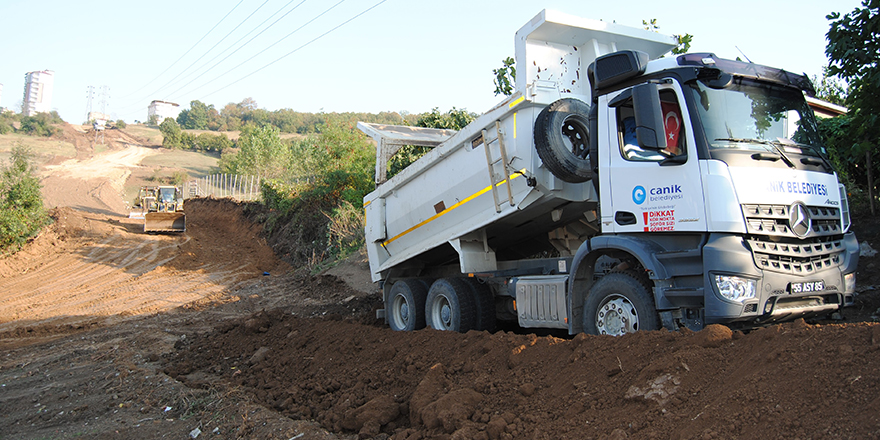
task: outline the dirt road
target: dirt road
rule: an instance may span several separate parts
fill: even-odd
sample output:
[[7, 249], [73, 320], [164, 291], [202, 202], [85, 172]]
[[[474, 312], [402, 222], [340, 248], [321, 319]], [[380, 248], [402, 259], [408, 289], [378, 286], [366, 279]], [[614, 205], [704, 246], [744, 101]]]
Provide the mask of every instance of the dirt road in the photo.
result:
[[[444, 333], [431, 330], [395, 333], [373, 317], [379, 302], [374, 286], [357, 280], [365, 275], [363, 257], [355, 257], [329, 274], [313, 276], [278, 259], [242, 206], [226, 200], [187, 201], [188, 232], [180, 235], [143, 235], [136, 220], [127, 219], [112, 199], [116, 171], [95, 176], [104, 168], [136, 166], [137, 150], [117, 144], [103, 155], [78, 154], [78, 162], [46, 170], [44, 193], [64, 190], [54, 184], [90, 186], [97, 196], [83, 198], [55, 211], [56, 223], [17, 255], [0, 260], [0, 438], [113, 438], [408, 439], [632, 439], [880, 438], [880, 326], [871, 322], [880, 305], [875, 261], [864, 258], [859, 274], [861, 293], [844, 323], [789, 323], [742, 334], [716, 325], [699, 332], [645, 332], [620, 338], [581, 335], [571, 338], [497, 332]], [[880, 239], [875, 229], [859, 238]]]

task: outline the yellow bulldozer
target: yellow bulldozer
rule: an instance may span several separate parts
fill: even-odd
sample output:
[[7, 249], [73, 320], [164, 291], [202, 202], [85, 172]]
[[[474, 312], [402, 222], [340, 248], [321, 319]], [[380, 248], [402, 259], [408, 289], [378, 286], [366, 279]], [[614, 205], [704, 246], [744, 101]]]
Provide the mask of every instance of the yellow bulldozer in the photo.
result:
[[130, 213], [128, 218], [144, 218], [144, 232], [186, 232], [186, 217], [184, 211], [184, 201], [182, 188], [172, 186], [158, 186], [156, 187], [142, 187], [135, 202], [134, 207]]

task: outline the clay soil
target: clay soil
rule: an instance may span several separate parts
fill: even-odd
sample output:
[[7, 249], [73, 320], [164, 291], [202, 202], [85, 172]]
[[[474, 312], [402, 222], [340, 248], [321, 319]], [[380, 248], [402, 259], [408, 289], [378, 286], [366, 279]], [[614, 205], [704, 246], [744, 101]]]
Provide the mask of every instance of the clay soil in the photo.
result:
[[[100, 154], [89, 150], [88, 133], [82, 134], [75, 160], [50, 162], [43, 170], [44, 197], [52, 202], [54, 223], [16, 255], [0, 257], [0, 439], [101, 438], [112, 439], [193, 438], [326, 439], [631, 439], [880, 438], [880, 325], [874, 324], [880, 305], [876, 257], [861, 259], [857, 305], [845, 310], [845, 320], [786, 323], [743, 333], [712, 325], [699, 332], [644, 332], [619, 338], [591, 336], [540, 335], [519, 331], [452, 333], [424, 330], [408, 333], [393, 332], [374, 316], [381, 304], [377, 287], [370, 283], [363, 255], [357, 255], [318, 276], [278, 258], [239, 204], [228, 200], [188, 200], [186, 234], [144, 235], [140, 221], [127, 218], [119, 189], [140, 158], [163, 151], [122, 135]], [[876, 222], [857, 218], [859, 240], [880, 244]]]

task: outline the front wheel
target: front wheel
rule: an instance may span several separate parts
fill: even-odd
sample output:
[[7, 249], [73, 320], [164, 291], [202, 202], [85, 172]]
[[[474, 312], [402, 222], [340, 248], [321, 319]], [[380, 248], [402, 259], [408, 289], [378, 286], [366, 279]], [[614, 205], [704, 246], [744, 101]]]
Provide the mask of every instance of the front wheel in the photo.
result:
[[659, 321], [652, 296], [646, 280], [633, 273], [611, 273], [604, 276], [594, 285], [584, 303], [583, 328], [588, 334], [619, 336], [641, 330], [655, 330], [659, 328]]

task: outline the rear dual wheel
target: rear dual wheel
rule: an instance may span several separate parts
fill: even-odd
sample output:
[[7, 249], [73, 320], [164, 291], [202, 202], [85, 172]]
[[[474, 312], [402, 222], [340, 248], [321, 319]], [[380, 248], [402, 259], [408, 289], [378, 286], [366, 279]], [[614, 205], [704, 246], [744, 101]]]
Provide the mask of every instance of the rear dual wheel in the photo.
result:
[[472, 330], [481, 330], [494, 331], [496, 326], [494, 300], [491, 290], [485, 285], [473, 279], [457, 278], [447, 278], [434, 281], [419, 279], [402, 279], [393, 284], [386, 306], [389, 326], [396, 331], [414, 331], [428, 326], [435, 329], [465, 332]]
[[447, 330], [461, 332], [467, 332], [475, 327], [475, 304], [474, 297], [469, 286], [462, 280], [455, 278], [444, 278], [436, 281], [432, 284], [427, 296], [425, 312], [427, 326], [439, 330]]
[[424, 311], [427, 294], [426, 287], [421, 281], [414, 279], [403, 279], [394, 283], [391, 290], [387, 307], [388, 311], [388, 322], [392, 330], [399, 331], [411, 331], [424, 328], [426, 324]]

